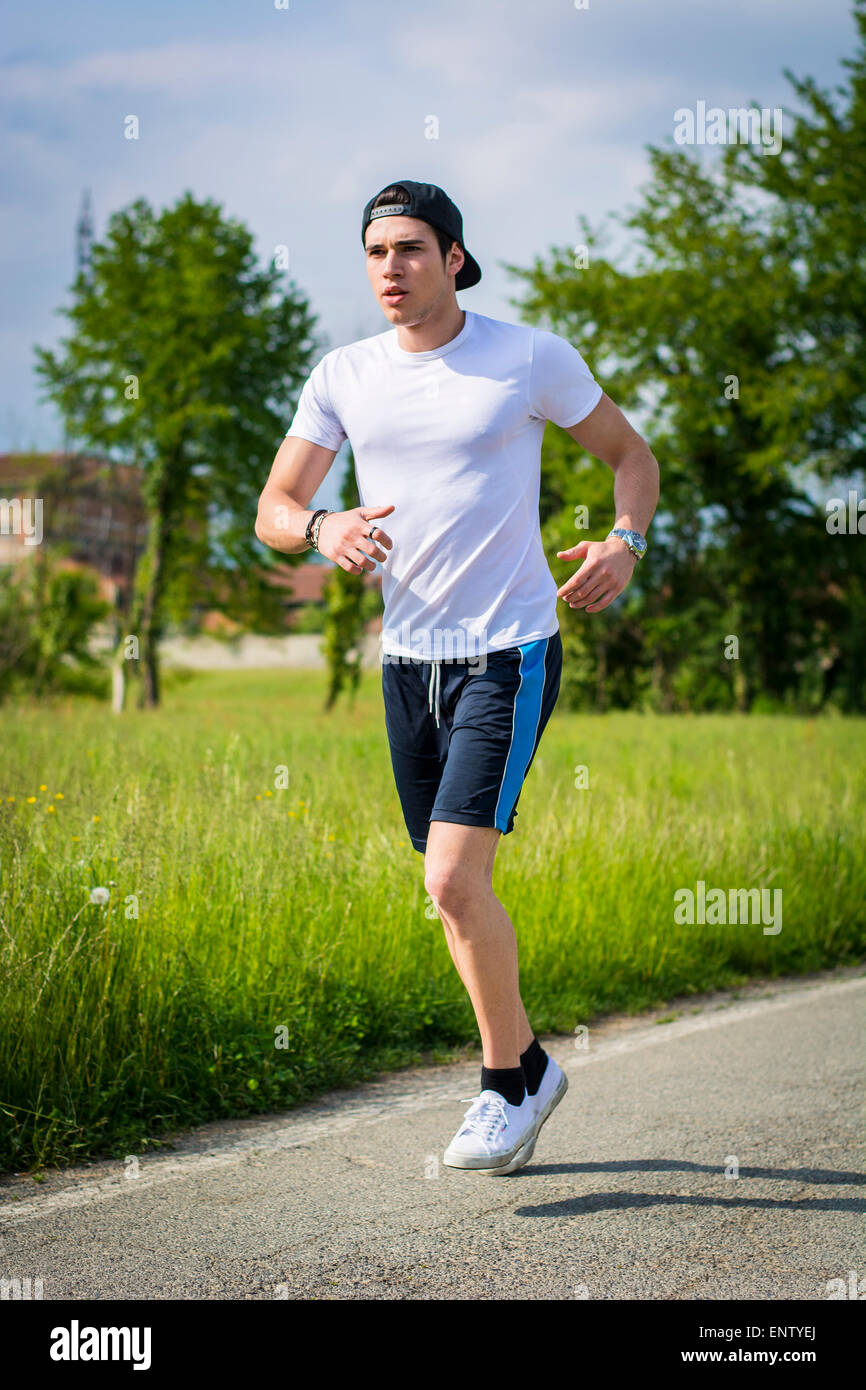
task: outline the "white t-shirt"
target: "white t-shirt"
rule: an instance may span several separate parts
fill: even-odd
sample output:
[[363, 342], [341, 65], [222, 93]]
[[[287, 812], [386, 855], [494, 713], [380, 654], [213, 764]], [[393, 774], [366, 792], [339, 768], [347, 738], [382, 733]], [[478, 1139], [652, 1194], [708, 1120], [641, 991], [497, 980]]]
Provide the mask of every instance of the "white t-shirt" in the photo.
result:
[[556, 585], [543, 552], [539, 520], [540, 454], [546, 419], [566, 428], [579, 422], [595, 408], [603, 393], [580, 354], [566, 339], [545, 330], [504, 322], [466, 310], [464, 328], [450, 342], [430, 351], [410, 352], [398, 346], [396, 328], [329, 351], [310, 372], [288, 434], [334, 450], [349, 438], [362, 507], [393, 505], [395, 510], [379, 522], [394, 543], [382, 565], [384, 602], [382, 654], [437, 660], [466, 658], [551, 636], [558, 628]]

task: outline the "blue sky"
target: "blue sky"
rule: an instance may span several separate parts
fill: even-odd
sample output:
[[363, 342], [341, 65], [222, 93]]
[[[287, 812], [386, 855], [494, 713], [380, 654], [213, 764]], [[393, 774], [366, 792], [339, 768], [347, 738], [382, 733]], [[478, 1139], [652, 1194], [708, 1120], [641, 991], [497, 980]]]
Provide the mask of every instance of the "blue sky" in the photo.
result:
[[[268, 0], [151, 0], [137, 7], [101, 0], [75, 5], [46, 0], [4, 5], [4, 46], [0, 55], [2, 322], [0, 326], [0, 449], [62, 447], [62, 426], [52, 406], [38, 401], [32, 344], [53, 345], [67, 328], [54, 310], [66, 301], [74, 269], [74, 229], [84, 187], [91, 188], [97, 238], [111, 213], [141, 195], [159, 210], [190, 189], [198, 198], [211, 197], [252, 229], [262, 262], [282, 243], [289, 247], [291, 277], [308, 296], [329, 348], [388, 328], [367, 284], [359, 221], [365, 202], [386, 183], [400, 177], [440, 183], [462, 208], [466, 243], [484, 270], [481, 285], [459, 295], [460, 306], [514, 322], [519, 285], [499, 264], [504, 261], [527, 265], [554, 245], [575, 244], [581, 213], [594, 221], [632, 202], [648, 171], [645, 145], [671, 141], [675, 111], [703, 100], [710, 106], [790, 107], [784, 67], [832, 86], [844, 78], [840, 62], [856, 42], [849, 0], [590, 0], [580, 11], [573, 0], [430, 0], [415, 5], [384, 0], [289, 0], [285, 10]], [[123, 139], [123, 119], [132, 112], [140, 118], [140, 140]], [[438, 139], [427, 139], [431, 115], [438, 120]]]

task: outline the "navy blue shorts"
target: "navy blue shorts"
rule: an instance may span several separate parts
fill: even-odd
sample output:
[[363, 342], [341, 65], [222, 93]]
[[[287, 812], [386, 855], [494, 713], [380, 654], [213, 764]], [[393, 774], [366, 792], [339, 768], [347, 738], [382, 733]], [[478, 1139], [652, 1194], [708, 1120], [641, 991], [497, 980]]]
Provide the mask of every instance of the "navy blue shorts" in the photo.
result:
[[386, 723], [394, 776], [406, 826], [415, 850], [425, 852], [430, 820], [498, 828], [504, 834], [511, 833], [522, 786], [559, 693], [562, 664], [562, 642], [559, 632], [523, 645], [486, 653], [483, 659], [432, 662], [410, 657], [383, 659], [382, 678]]

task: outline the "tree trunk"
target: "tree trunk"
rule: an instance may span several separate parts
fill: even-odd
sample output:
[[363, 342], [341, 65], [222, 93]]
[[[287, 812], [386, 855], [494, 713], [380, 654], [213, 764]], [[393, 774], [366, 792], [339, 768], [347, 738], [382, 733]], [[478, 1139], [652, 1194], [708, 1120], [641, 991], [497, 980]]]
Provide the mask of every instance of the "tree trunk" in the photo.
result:
[[157, 610], [164, 574], [166, 520], [160, 509], [152, 517], [146, 558], [145, 585], [142, 598], [140, 627], [142, 670], [142, 687], [139, 704], [144, 708], [155, 708], [159, 703], [160, 688], [156, 642], [158, 634]]
[[151, 629], [143, 645], [142, 693], [140, 703], [142, 708], [156, 708], [160, 700], [160, 684], [158, 660], [155, 635]]
[[126, 662], [131, 659], [124, 650], [128, 635], [137, 638], [141, 681], [138, 708], [154, 708], [158, 705], [160, 690], [156, 641], [158, 630], [158, 607], [164, 575], [168, 523], [160, 505], [151, 514], [147, 545], [141, 562], [129, 617], [127, 636], [120, 635], [112, 669], [112, 710], [119, 713], [124, 708], [127, 676]]

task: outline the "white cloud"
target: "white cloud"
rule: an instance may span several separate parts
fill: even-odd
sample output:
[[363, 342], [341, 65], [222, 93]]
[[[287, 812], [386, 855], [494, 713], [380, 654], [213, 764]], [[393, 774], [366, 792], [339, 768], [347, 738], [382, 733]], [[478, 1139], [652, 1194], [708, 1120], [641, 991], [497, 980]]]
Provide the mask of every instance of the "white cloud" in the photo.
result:
[[290, 51], [283, 45], [262, 41], [232, 42], [185, 40], [139, 49], [107, 49], [74, 59], [62, 66], [30, 61], [5, 68], [3, 90], [6, 100], [60, 101], [67, 97], [118, 91], [159, 93], [187, 98], [264, 81], [286, 82], [286, 59]]

